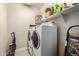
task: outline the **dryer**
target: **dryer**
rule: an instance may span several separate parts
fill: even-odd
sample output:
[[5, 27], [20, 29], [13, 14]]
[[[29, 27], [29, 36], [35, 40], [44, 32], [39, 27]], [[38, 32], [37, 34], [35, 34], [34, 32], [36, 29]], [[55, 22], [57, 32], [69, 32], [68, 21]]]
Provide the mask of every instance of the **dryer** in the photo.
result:
[[38, 56], [56, 56], [57, 54], [57, 27], [54, 25], [49, 26], [51, 25], [45, 25], [44, 24], [36, 26], [34, 31], [33, 31], [31, 36], [32, 44], [33, 55]]

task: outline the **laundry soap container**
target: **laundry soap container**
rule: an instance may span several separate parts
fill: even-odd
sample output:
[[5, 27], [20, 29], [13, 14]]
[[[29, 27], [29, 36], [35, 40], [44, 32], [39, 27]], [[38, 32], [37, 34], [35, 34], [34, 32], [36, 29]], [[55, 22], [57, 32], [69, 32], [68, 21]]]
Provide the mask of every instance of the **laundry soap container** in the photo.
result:
[[57, 4], [55, 6], [55, 13], [60, 13], [62, 10], [61, 6]]

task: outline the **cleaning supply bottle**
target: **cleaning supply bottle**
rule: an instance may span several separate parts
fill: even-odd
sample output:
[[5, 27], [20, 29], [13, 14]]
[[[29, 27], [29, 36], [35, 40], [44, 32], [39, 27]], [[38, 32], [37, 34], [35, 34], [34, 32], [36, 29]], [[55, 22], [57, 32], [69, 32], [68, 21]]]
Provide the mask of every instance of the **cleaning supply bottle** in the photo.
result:
[[55, 13], [60, 13], [62, 10], [61, 6], [57, 4], [55, 6]]

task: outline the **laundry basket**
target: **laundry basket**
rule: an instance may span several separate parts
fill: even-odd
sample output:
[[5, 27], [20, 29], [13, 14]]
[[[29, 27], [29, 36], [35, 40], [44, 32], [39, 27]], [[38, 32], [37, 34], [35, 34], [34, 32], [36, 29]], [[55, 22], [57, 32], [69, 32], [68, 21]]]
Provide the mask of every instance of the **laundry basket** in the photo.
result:
[[[79, 33], [79, 32], [78, 32], [74, 34], [70, 34], [70, 30], [76, 27], [79, 27], [79, 25], [73, 25], [75, 26], [70, 26], [67, 31], [67, 35], [66, 40], [67, 43], [65, 47], [65, 54], [63, 55], [68, 56], [79, 56], [79, 34], [78, 36]], [[78, 31], [78, 30], [77, 29], [77, 31]]]

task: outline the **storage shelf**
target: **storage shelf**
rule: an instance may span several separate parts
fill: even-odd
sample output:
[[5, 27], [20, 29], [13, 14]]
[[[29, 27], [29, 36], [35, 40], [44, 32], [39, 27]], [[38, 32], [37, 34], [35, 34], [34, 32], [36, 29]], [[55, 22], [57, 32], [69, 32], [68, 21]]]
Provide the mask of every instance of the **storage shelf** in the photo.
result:
[[46, 17], [46, 23], [48, 21], [55, 20], [53, 19], [57, 18], [62, 14], [63, 15], [71, 13], [75, 11], [79, 10], [79, 4], [76, 5], [72, 7], [68, 8], [67, 8], [60, 13], [61, 14], [56, 14], [48, 17], [47, 19]]
[[61, 12], [63, 14], [67, 14], [71, 13], [75, 11], [79, 11], [79, 4], [76, 5], [72, 7], [68, 8]]
[[63, 15], [71, 13], [75, 11], [79, 11], [79, 4], [76, 5], [72, 7], [68, 8], [67, 8], [61, 12], [62, 13], [52, 15], [47, 18], [46, 18], [45, 22], [48, 22], [55, 19], [56, 18], [57, 18], [61, 15]]
[[48, 22], [60, 16], [60, 14], [56, 14], [52, 15], [47, 18], [46, 17], [46, 22]]

